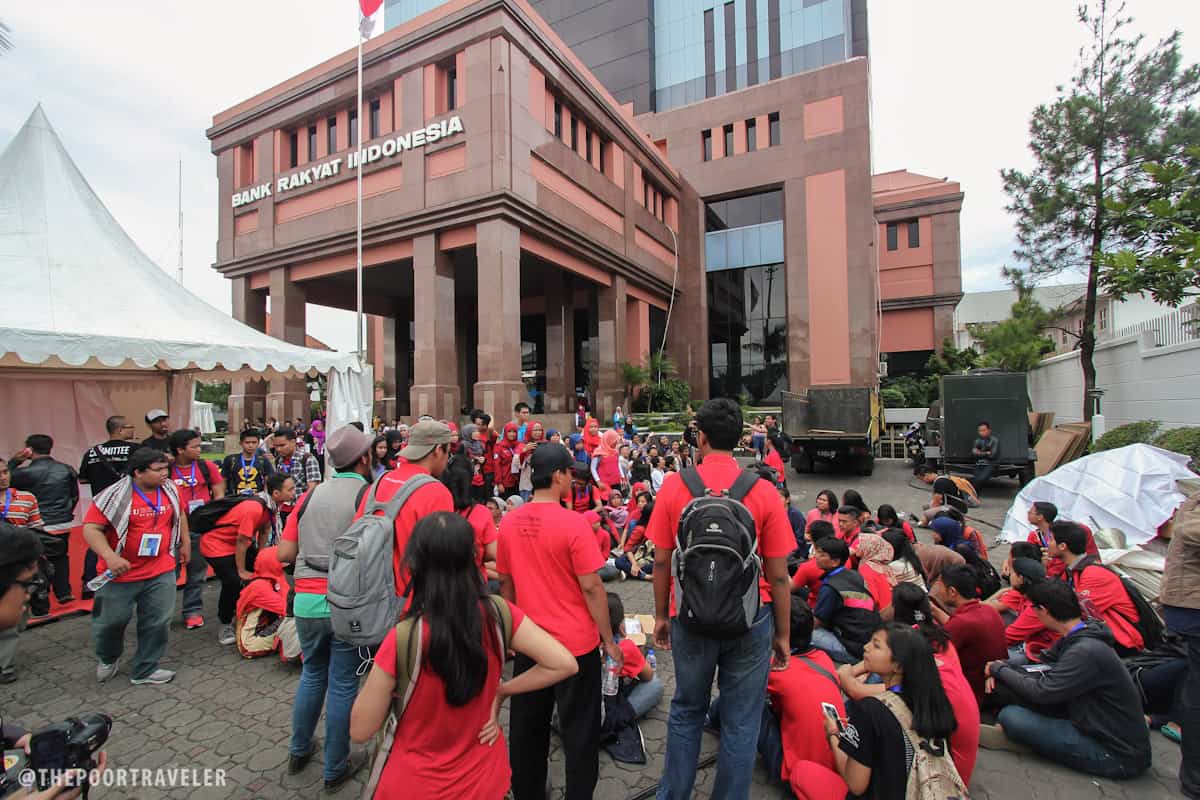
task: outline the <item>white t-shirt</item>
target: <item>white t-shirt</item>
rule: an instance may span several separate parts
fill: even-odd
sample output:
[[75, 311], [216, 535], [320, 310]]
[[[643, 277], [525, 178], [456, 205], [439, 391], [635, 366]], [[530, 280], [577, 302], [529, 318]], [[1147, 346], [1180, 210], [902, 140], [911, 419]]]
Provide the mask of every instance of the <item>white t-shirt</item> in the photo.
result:
[[651, 482], [652, 490], [656, 493], [660, 490], [665, 476], [663, 471], [656, 468], [651, 470]]

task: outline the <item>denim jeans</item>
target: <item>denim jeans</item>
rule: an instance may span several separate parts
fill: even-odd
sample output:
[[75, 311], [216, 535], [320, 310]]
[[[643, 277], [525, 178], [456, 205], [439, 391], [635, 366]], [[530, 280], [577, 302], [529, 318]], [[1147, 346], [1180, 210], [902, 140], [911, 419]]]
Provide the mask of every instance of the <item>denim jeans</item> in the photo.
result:
[[1077, 771], [1112, 779], [1133, 778], [1144, 770], [1134, 765], [1121, 761], [1096, 740], [1080, 732], [1069, 720], [1046, 716], [1019, 705], [1008, 705], [999, 712], [998, 720], [1008, 738], [1026, 745], [1045, 758]]
[[359, 686], [358, 670], [364, 659], [358, 648], [334, 637], [330, 618], [294, 618], [303, 654], [303, 667], [294, 702], [289, 754], [302, 756], [310, 751], [312, 736], [324, 704], [326, 716], [323, 777], [327, 780], [335, 779], [345, 770], [350, 750], [349, 724], [351, 711]]
[[975, 467], [971, 480], [972, 484], [978, 493], [982, 490], [983, 486], [991, 479], [995, 472], [995, 464], [991, 463], [978, 463]]
[[[187, 569], [187, 576], [182, 599], [182, 618], [185, 622], [190, 617], [203, 614], [203, 590], [207, 572], [208, 564], [199, 548], [201, 534], [194, 533], [190, 534], [191, 554]], [[179, 575], [180, 568], [177, 563], [175, 573], [177, 579]]]
[[169, 571], [155, 577], [139, 581], [124, 582], [110, 581], [96, 593], [92, 624], [92, 634], [97, 658], [103, 664], [113, 664], [122, 654], [124, 646], [124, 633], [136, 607], [137, 617], [137, 650], [131, 665], [131, 677], [135, 679], [145, 678], [157, 670], [167, 645], [169, 624], [175, 601], [175, 584], [173, 572]]
[[696, 635], [674, 619], [671, 624], [673, 659], [676, 666], [676, 688], [669, 714], [667, 749], [663, 774], [656, 796], [662, 800], [686, 799], [692, 795], [703, 727], [715, 672], [720, 695], [725, 701], [716, 777], [711, 795], [716, 800], [748, 797], [751, 780], [769, 669], [774, 624], [772, 607], [768, 604], [761, 608], [750, 631], [735, 640], [718, 640]]
[[837, 636], [830, 630], [823, 628], [814, 628], [811, 641], [813, 647], [823, 650], [837, 664], [854, 664], [861, 660], [852, 656]]
[[[784, 754], [779, 721], [769, 704], [764, 702], [757, 742], [757, 752], [762, 757], [765, 769], [774, 783], [788, 783], [782, 776]], [[708, 724], [719, 732], [721, 728], [720, 699], [719, 695], [710, 705], [708, 716]]]
[[657, 706], [664, 692], [664, 687], [660, 679], [656, 676], [647, 682], [636, 681], [629, 692], [627, 699], [634, 710], [637, 718], [642, 718]]

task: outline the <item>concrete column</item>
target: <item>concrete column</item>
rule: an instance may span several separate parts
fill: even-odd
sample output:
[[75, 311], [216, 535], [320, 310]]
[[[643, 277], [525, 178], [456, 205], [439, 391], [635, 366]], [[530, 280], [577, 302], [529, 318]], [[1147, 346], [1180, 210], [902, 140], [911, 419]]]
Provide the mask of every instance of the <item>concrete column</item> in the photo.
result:
[[575, 404], [575, 361], [574, 316], [574, 282], [569, 274], [560, 270], [552, 270], [547, 276], [545, 284], [547, 357], [546, 362], [546, 397], [545, 412], [550, 413], [562, 413], [573, 412]]
[[413, 262], [414, 280], [414, 322], [415, 340], [413, 384], [410, 391], [410, 413], [416, 416], [427, 414], [439, 419], [456, 419], [459, 412], [461, 392], [457, 380], [457, 353], [455, 315], [455, 277], [453, 264], [449, 256], [438, 249], [436, 234], [428, 233], [414, 238]]
[[[277, 267], [271, 270], [270, 281], [271, 313], [268, 333], [274, 337], [295, 345], [304, 346], [306, 331], [306, 301], [304, 289], [289, 280], [286, 267]], [[267, 396], [267, 415], [280, 420], [292, 420], [297, 417], [307, 419], [310, 415], [309, 398], [305, 379], [272, 378]]]
[[626, 335], [627, 283], [624, 277], [614, 275], [611, 286], [597, 288], [598, 310], [598, 349], [599, 371], [596, 383], [596, 410], [601, 420], [611, 419], [615, 407], [622, 404], [624, 391], [618, 364], [625, 360], [626, 350], [625, 339]]
[[[261, 380], [245, 378], [234, 378], [231, 382], [231, 392], [228, 403], [229, 434], [235, 439], [245, 423], [266, 416], [266, 383]], [[232, 279], [232, 314], [235, 319], [257, 330], [266, 332], [266, 294], [251, 289], [249, 277], [243, 276]]]
[[651, 350], [650, 333], [650, 304], [642, 300], [630, 297], [627, 302], [627, 310], [626, 361], [631, 363], [644, 365]]
[[520, 293], [520, 256], [519, 229], [510, 222], [497, 219], [481, 223], [477, 227], [477, 253], [479, 310], [478, 343], [478, 380], [474, 388], [474, 403], [498, 421], [509, 420], [515, 402], [528, 399], [521, 377]]

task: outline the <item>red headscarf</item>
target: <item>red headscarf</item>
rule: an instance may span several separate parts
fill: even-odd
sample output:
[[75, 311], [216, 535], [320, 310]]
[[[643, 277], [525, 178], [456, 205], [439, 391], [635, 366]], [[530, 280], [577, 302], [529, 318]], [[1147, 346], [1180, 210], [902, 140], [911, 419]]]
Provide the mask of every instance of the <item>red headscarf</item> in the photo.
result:
[[622, 438], [620, 433], [614, 429], [610, 429], [603, 433], [598, 444], [595, 448], [593, 455], [606, 457], [618, 455], [618, 448], [622, 442]]
[[270, 547], [259, 551], [255, 559], [254, 578], [242, 590], [237, 601], [236, 614], [240, 617], [257, 608], [282, 616], [286, 614], [288, 587], [277, 553], [277, 547]]
[[[599, 426], [598, 421], [589, 416], [585, 422], [582, 438], [585, 450], [590, 460], [595, 450], [600, 444], [601, 438], [598, 430]], [[592, 425], [596, 425], [596, 432], [592, 431]]]

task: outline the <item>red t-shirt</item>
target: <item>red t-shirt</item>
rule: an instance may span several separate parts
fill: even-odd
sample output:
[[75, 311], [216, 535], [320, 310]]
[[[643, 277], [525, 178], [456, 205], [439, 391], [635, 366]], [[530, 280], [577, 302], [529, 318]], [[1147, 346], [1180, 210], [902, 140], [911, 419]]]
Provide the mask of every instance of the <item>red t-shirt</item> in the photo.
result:
[[618, 643], [623, 655], [623, 664], [620, 671], [620, 677], [637, 679], [646, 664], [646, 660], [638, 646], [628, 638], [624, 638]]
[[[117, 582], [130, 582], [150, 579], [175, 569], [175, 558], [170, 552], [174, 513], [165, 492], [149, 494], [152, 503], [147, 503], [134, 491], [131, 500], [130, 516], [124, 547], [116, 554], [130, 562], [130, 569], [124, 574], [113, 579]], [[103, 527], [109, 547], [115, 549], [118, 539], [116, 530], [97, 505], [92, 503], [83, 521]], [[107, 568], [105, 561], [100, 559], [97, 566], [97, 574], [103, 573]]]
[[[784, 558], [795, 549], [795, 539], [778, 491], [768, 481], [758, 481], [743, 501], [756, 523], [759, 553], [764, 558]], [[654, 512], [651, 517], [647, 536], [658, 549], [673, 550], [676, 546], [676, 533], [681, 513], [693, 497], [678, 472], [666, 477], [656, 499]], [[730, 488], [743, 471], [731, 455], [711, 453], [696, 468], [705, 486], [713, 490], [722, 490]], [[760, 592], [763, 602], [771, 602], [770, 588], [764, 570], [760, 578]]]
[[1069, 571], [1069, 577], [1086, 615], [1101, 618], [1112, 632], [1117, 644], [1130, 649], [1139, 650], [1144, 647], [1144, 640], [1133, 621], [1139, 618], [1138, 612], [1119, 577], [1103, 567], [1088, 565], [1081, 571]]
[[[402, 596], [407, 588], [408, 580], [407, 571], [402, 564], [403, 555], [413, 528], [422, 517], [439, 511], [454, 512], [453, 498], [448, 490], [439, 480], [420, 488], [410, 497], [396, 517], [393, 557], [393, 565], [397, 595]], [[429, 474], [427, 470], [398, 457], [396, 467], [379, 478], [376, 493], [377, 503], [384, 504], [393, 497], [407, 479], [417, 474]], [[355, 520], [362, 516], [370, 495], [368, 491], [364, 496], [355, 515]]]
[[573, 510], [579, 513], [583, 513], [594, 508], [600, 499], [599, 490], [593, 486], [579, 487], [573, 483], [571, 491], [571, 506]]
[[[1035, 529], [1027, 537], [1028, 542], [1036, 544], [1044, 550], [1054, 543], [1053, 534], [1048, 532], [1043, 536], [1039, 530]], [[1066, 571], [1065, 562], [1057, 558], [1051, 558], [1046, 566], [1048, 578], [1061, 578]], [[1094, 539], [1092, 532], [1089, 527], [1080, 523], [1076, 523], [1086, 532], [1086, 539], [1085, 554], [1099, 557], [1099, 551]]]
[[[189, 468], [183, 469], [173, 464], [170, 471], [170, 477], [175, 484], [184, 509], [189, 510], [200, 504], [208, 503], [213, 499], [209, 486], [221, 483], [223, 479], [216, 464], [205, 459], [199, 459], [191, 464]], [[208, 478], [207, 482], [203, 473], [207, 473]]]
[[[483, 640], [488, 656], [488, 674], [480, 694], [463, 706], [451, 706], [446, 700], [444, 681], [425, 659], [407, 706], [397, 728], [394, 743], [381, 775], [375, 797], [408, 797], [451, 800], [500, 800], [510, 788], [511, 772], [503, 734], [490, 746], [479, 743], [478, 733], [488, 720], [500, 678], [502, 662], [490, 616], [484, 619]], [[382, 642], [375, 657], [375, 664], [394, 679], [396, 670], [396, 637], [394, 627]], [[521, 609], [510, 603], [515, 634], [526, 616]], [[430, 638], [428, 625], [424, 623], [423, 644], [427, 655]]]
[[807, 600], [810, 608], [815, 608], [824, 573], [813, 558], [800, 563], [792, 579], [792, 590], [796, 591], [806, 586], [809, 590]]
[[960, 660], [953, 644], [949, 644], [944, 652], [935, 654], [939, 672], [947, 698], [952, 707], [958, 725], [949, 740], [952, 759], [964, 783], [969, 784], [978, 755], [980, 713], [979, 706], [974, 694], [962, 671]]
[[641, 545], [646, 538], [647, 531], [646, 526], [639, 524], [635, 524], [626, 540], [623, 552], [632, 553], [637, 547]]
[[[793, 655], [784, 671], [771, 671], [768, 675], [767, 691], [773, 708], [779, 720], [783, 751], [782, 778], [787, 779], [795, 765], [802, 761], [812, 761], [831, 769], [836, 769], [833, 754], [824, 731], [824, 714], [821, 703], [828, 702], [837, 708], [841, 716], [845, 718], [845, 708], [838, 684], [821, 674], [799, 656]], [[836, 668], [828, 655], [819, 650], [812, 649], [802, 655], [819, 665], [836, 678]]]
[[497, 541], [498, 531], [490, 513], [484, 505], [474, 504], [467, 510], [458, 512], [470, 525], [474, 533], [475, 541], [476, 562], [485, 582], [488, 578], [484, 564], [484, 552], [487, 545]]
[[1041, 622], [1034, 611], [1032, 602], [1018, 592], [1013, 591], [1009, 592], [1016, 595], [1022, 602], [1015, 620], [1005, 628], [1007, 645], [1011, 646], [1024, 642], [1026, 646], [1026, 655], [1033, 661], [1039, 661], [1040, 653], [1059, 639], [1061, 635], [1046, 628]]
[[775, 469], [779, 480], [782, 481], [786, 479], [784, 464], [781, 456], [778, 451], [772, 449], [764, 456], [763, 461], [766, 465]]
[[606, 560], [609, 558], [613, 546], [610, 532], [601, 524], [599, 528], [593, 531], [601, 557]]
[[860, 563], [857, 570], [862, 576], [869, 593], [875, 601], [878, 609], [882, 610], [892, 605], [892, 587], [886, 576], [866, 565]]
[[576, 657], [597, 648], [600, 637], [577, 578], [595, 572], [605, 564], [599, 553], [590, 527], [581, 515], [563, 508], [556, 503], [531, 502], [520, 506], [502, 519], [498, 544], [497, 569], [500, 574], [510, 576], [514, 587], [516, 601], [535, 622], [561, 643]]
[[1007, 644], [1003, 622], [996, 609], [971, 599], [957, 609], [944, 626], [960, 657], [963, 672], [978, 702], [983, 698], [986, 679], [984, 669], [988, 661], [1007, 660]]
[[237, 504], [222, 516], [213, 529], [203, 534], [200, 539], [200, 550], [206, 558], [230, 556], [235, 554], [238, 536], [243, 536], [254, 542], [260, 529], [270, 522], [270, 513], [262, 503], [248, 496], [247, 499]]

